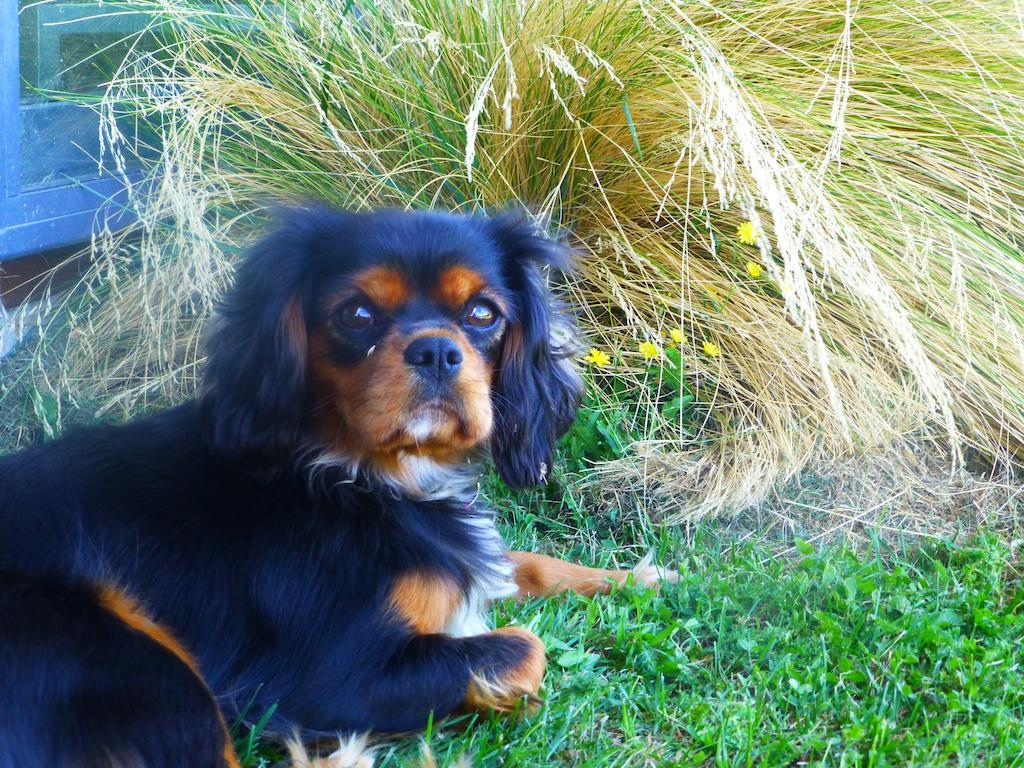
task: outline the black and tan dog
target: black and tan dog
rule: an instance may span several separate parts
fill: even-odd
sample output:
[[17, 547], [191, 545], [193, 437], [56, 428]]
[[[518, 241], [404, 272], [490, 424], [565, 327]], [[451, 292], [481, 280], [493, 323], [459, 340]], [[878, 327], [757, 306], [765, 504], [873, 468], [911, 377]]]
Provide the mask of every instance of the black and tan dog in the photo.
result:
[[407, 731], [424, 726], [429, 716], [482, 708], [510, 709], [539, 688], [545, 668], [544, 648], [536, 636], [517, 626], [488, 631], [480, 612], [489, 599], [572, 589], [593, 593], [625, 581], [628, 572], [594, 570], [527, 553], [506, 551], [490, 512], [476, 500], [474, 460], [488, 446], [499, 473], [513, 487], [542, 482], [556, 441], [574, 419], [582, 387], [569, 355], [573, 323], [559, 311], [547, 287], [544, 269], [565, 267], [566, 249], [536, 233], [527, 220], [384, 211], [370, 214], [296, 210], [247, 257], [212, 327], [202, 390], [198, 400], [122, 426], [92, 427], [0, 459], [0, 766], [236, 766], [223, 722], [245, 708], [258, 715], [275, 706], [270, 730], [312, 738], [347, 731]]

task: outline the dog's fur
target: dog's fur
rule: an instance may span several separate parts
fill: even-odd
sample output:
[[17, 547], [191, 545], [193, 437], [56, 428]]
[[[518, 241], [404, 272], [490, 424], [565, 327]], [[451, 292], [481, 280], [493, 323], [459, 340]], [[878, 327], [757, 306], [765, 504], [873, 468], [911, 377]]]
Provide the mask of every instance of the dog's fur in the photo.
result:
[[574, 325], [548, 292], [545, 270], [567, 266], [566, 248], [537, 234], [527, 219], [384, 211], [367, 214], [292, 209], [240, 266], [235, 284], [212, 323], [203, 387], [197, 400], [124, 425], [90, 427], [0, 459], [0, 766], [236, 766], [224, 722], [273, 710], [268, 731], [311, 739], [340, 732], [415, 730], [435, 717], [466, 709], [510, 709], [539, 690], [545, 653], [539, 638], [519, 627], [488, 631], [479, 611], [489, 599], [573, 588], [593, 594], [626, 573], [591, 570], [527, 553], [507, 553], [489, 512], [476, 498], [475, 460], [486, 446], [502, 479], [517, 487], [543, 482], [556, 440], [572, 422], [582, 391], [568, 348]]

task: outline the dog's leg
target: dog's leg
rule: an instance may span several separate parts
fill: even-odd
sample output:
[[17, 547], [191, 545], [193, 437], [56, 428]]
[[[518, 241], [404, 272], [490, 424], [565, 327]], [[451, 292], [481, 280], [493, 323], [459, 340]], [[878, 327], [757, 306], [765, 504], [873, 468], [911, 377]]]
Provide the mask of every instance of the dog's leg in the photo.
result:
[[165, 629], [149, 620], [130, 599], [110, 587], [99, 591], [88, 585], [70, 585], [47, 579], [0, 574], [0, 733], [0, 765], [11, 766], [191, 766], [206, 768], [239, 768], [221, 713], [190, 657]]
[[540, 638], [520, 627], [505, 627], [481, 635], [459, 638], [438, 634], [412, 635], [395, 658], [378, 669], [374, 677], [361, 683], [360, 712], [367, 720], [354, 728], [344, 722], [347, 730], [371, 730], [381, 732], [402, 732], [423, 729], [431, 716], [440, 718], [459, 711], [511, 711], [524, 702], [526, 706], [536, 701], [546, 666], [544, 648]]
[[678, 579], [677, 572], [652, 566], [646, 559], [631, 570], [607, 570], [592, 568], [533, 553], [521, 551], [513, 551], [508, 553], [515, 565], [514, 578], [519, 590], [517, 597], [535, 597], [548, 596], [567, 591], [573, 591], [586, 596], [608, 593], [614, 585], [624, 586], [631, 576], [635, 584], [646, 587], [657, 587], [661, 582], [675, 583]]

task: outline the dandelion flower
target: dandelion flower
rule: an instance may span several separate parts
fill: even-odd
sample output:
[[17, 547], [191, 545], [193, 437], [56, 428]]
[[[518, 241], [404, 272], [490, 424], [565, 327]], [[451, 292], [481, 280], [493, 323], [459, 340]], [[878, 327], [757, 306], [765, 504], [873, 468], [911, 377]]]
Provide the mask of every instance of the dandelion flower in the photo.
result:
[[596, 348], [591, 348], [588, 354], [581, 359], [586, 362], [597, 367], [605, 367], [611, 364], [611, 359], [608, 354]]
[[720, 355], [720, 349], [713, 341], [703, 341], [703, 351], [708, 357], [715, 358]]
[[763, 272], [761, 265], [753, 261], [746, 261], [746, 271], [749, 276], [754, 279], [758, 279], [762, 276]]
[[749, 245], [756, 245], [758, 234], [754, 224], [750, 221], [743, 221], [738, 227], [736, 231], [736, 236], [742, 244]]
[[644, 341], [639, 344], [639, 351], [644, 355], [645, 359], [650, 360], [658, 358], [662, 352], [656, 343], [649, 341]]
[[681, 344], [684, 340], [684, 336], [682, 330], [678, 328], [673, 328], [670, 332], [670, 337], [672, 341], [677, 344]]

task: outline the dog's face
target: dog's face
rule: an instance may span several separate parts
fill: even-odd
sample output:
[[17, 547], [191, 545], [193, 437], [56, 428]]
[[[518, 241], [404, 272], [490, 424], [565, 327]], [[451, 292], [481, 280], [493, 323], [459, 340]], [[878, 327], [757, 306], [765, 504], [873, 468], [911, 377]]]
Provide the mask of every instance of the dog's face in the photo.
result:
[[446, 463], [457, 460], [489, 437], [493, 426], [492, 388], [514, 303], [500, 269], [501, 259], [492, 242], [458, 220], [405, 216], [394, 217], [385, 228], [375, 221], [364, 241], [356, 240], [355, 256], [344, 271], [324, 278], [316, 291], [309, 343], [312, 392], [317, 407], [308, 426], [339, 453], [385, 466], [408, 454]]
[[435, 213], [387, 211], [357, 214], [322, 211], [288, 213], [286, 223], [259, 244], [243, 264], [212, 331], [202, 407], [213, 446], [223, 454], [279, 462], [312, 445], [353, 466], [367, 467], [410, 488], [424, 466], [441, 468], [462, 463], [470, 452], [489, 441], [499, 472], [511, 485], [522, 486], [542, 480], [557, 438], [573, 420], [581, 385], [564, 345], [573, 332], [571, 320], [556, 310], [541, 272], [543, 265], [565, 266], [565, 248], [535, 234], [526, 219], [506, 217], [491, 219]]

